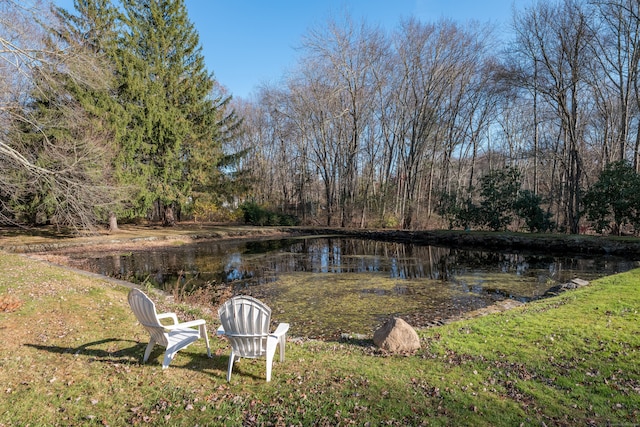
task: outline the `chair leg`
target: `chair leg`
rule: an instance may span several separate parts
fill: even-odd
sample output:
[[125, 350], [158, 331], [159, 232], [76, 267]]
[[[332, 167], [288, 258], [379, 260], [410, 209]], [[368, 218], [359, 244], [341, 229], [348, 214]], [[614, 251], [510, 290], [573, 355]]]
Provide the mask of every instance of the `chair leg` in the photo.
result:
[[284, 362], [285, 358], [285, 350], [286, 336], [284, 335], [279, 338], [280, 356], [280, 362]]
[[230, 382], [231, 374], [233, 366], [236, 357], [232, 349], [229, 359], [227, 377], [227, 382]]
[[200, 330], [200, 335], [205, 339], [207, 350], [207, 354], [209, 358], [212, 358], [210, 346], [206, 326], [207, 325], [203, 324], [199, 326]]
[[271, 379], [271, 375], [273, 360], [275, 354], [276, 348], [279, 342], [279, 340], [274, 337], [270, 337], [267, 339], [266, 350], [266, 380], [268, 383]]
[[148, 360], [152, 350], [155, 345], [155, 341], [152, 337], [145, 350], [145, 351], [143, 359], [143, 363], [144, 363]]
[[271, 377], [272, 368], [274, 352], [267, 352], [266, 357], [266, 381], [270, 383]]
[[165, 352], [165, 355], [163, 360], [162, 369], [166, 369], [168, 368], [170, 363], [175, 355], [175, 352]]

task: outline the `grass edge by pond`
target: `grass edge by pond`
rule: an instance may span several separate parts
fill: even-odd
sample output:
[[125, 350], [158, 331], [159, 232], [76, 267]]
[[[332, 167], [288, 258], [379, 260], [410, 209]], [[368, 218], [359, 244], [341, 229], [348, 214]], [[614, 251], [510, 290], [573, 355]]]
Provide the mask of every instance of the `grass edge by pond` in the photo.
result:
[[[16, 255], [3, 253], [0, 259], [0, 293], [20, 302], [16, 310], [0, 313], [0, 329], [3, 339], [0, 348], [0, 426], [26, 425], [127, 425], [145, 423], [160, 425], [361, 425], [580, 425], [633, 424], [640, 420], [640, 314], [640, 269], [596, 280], [590, 286], [505, 312], [418, 331], [424, 347], [414, 355], [388, 356], [372, 347], [368, 341], [338, 342], [288, 341], [286, 363], [275, 362], [272, 383], [264, 383], [264, 362], [243, 360], [233, 373], [231, 385], [225, 382], [228, 348], [225, 340], [211, 336], [214, 359], [208, 359], [201, 341], [178, 353], [169, 370], [160, 370], [161, 351], [158, 346], [147, 365], [139, 364], [148, 338], [129, 310], [124, 286]], [[211, 333], [219, 322], [211, 309], [181, 306], [155, 295], [160, 308], [178, 311], [180, 318], [205, 317]]]

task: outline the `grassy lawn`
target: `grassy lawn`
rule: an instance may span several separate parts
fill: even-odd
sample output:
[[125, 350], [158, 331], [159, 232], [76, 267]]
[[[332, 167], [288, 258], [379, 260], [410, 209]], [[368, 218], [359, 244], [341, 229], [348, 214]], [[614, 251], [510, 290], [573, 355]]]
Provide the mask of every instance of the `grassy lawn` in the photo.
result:
[[147, 364], [140, 364], [148, 336], [128, 308], [126, 287], [13, 254], [0, 253], [0, 302], [8, 303], [5, 311], [0, 310], [0, 426], [91, 425], [283, 425], [445, 425], [468, 426], [638, 425], [640, 415], [640, 269], [601, 279], [589, 286], [506, 312], [419, 331], [423, 346], [415, 355], [389, 356], [373, 348], [371, 341], [343, 342], [322, 342], [300, 339], [288, 340], [285, 363], [274, 362], [272, 382], [265, 383], [265, 361], [240, 360], [228, 384], [225, 377], [229, 351], [226, 341], [213, 335], [219, 321], [213, 309], [178, 306], [154, 294], [159, 309], [177, 311], [181, 319], [201, 317], [207, 318], [214, 357], [209, 360], [202, 340], [179, 352], [168, 370], [161, 370], [163, 350], [157, 346]]

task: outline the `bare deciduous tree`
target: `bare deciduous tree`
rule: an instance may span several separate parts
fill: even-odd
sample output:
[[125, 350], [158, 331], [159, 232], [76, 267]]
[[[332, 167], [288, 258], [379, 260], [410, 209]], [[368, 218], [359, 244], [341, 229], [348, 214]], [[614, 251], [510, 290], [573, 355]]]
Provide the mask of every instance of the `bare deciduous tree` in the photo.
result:
[[48, 29], [57, 25], [55, 18], [37, 1], [0, 0], [0, 119], [4, 130], [0, 135], [0, 183], [1, 216], [4, 222], [19, 223], [25, 215], [30, 216], [28, 222], [49, 221], [61, 226], [69, 226], [76, 230], [91, 230], [97, 224], [100, 206], [106, 209], [114, 200], [114, 194], [108, 184], [110, 149], [108, 141], [109, 131], [99, 126], [80, 105], [69, 91], [69, 84], [106, 89], [109, 79], [102, 64], [81, 46], [54, 36]]
[[[640, 160], [639, 10], [637, 0], [544, 0], [514, 13], [514, 37], [500, 62], [496, 58], [499, 49], [488, 27], [443, 21], [428, 24], [414, 19], [403, 22], [392, 35], [335, 21], [309, 34], [303, 47], [302, 62], [270, 100], [260, 132], [269, 142], [257, 135], [255, 148], [277, 164], [269, 167], [282, 195], [306, 189], [306, 199], [323, 207], [326, 224], [415, 228], [440, 225], [435, 204], [478, 197], [478, 178], [492, 170], [514, 165], [521, 173], [524, 189], [533, 192], [563, 230], [577, 234], [583, 225], [581, 196], [606, 164], [619, 158]], [[294, 164], [308, 179], [303, 186], [293, 184], [294, 172], [284, 166]], [[292, 152], [302, 161], [293, 163]]]
[[351, 226], [353, 222], [358, 188], [362, 177], [361, 172], [366, 162], [363, 149], [367, 136], [372, 135], [367, 131], [373, 128], [372, 117], [373, 100], [377, 82], [374, 72], [384, 57], [384, 38], [380, 30], [368, 26], [364, 23], [358, 26], [347, 17], [344, 22], [330, 21], [326, 31], [316, 30], [311, 32], [304, 42], [304, 49], [308, 56], [307, 61], [314, 64], [313, 75], [309, 74], [315, 83], [311, 93], [323, 96], [325, 101], [316, 105], [322, 108], [323, 147], [319, 147], [319, 154], [323, 155], [329, 151], [335, 150], [333, 154], [341, 226]]
[[[593, 38], [593, 53], [598, 62], [595, 77], [594, 91], [599, 108], [607, 117], [603, 128], [612, 130], [611, 135], [605, 138], [604, 144], [608, 144], [610, 140], [618, 146], [612, 149], [617, 151], [617, 158], [609, 160], [625, 160], [629, 152], [633, 157], [633, 162], [637, 171], [640, 142], [640, 131], [636, 136], [633, 148], [629, 146], [629, 135], [633, 118], [634, 96], [634, 88], [638, 89], [638, 82], [640, 58], [640, 4], [634, 0], [623, 0], [609, 1], [599, 0], [595, 2], [600, 20], [598, 36]], [[639, 94], [635, 92], [636, 108], [640, 107]]]
[[[565, 223], [572, 233], [578, 233], [581, 203], [580, 197], [583, 171], [584, 140], [586, 121], [586, 108], [590, 98], [588, 94], [588, 81], [591, 57], [589, 48], [594, 36], [590, 25], [589, 16], [580, 3], [574, 0], [564, 0], [557, 5], [541, 3], [521, 14], [516, 20], [517, 38], [516, 43], [523, 47], [519, 52], [527, 58], [527, 69], [520, 72], [544, 99], [556, 112], [559, 130], [559, 140], [563, 143], [562, 160], [565, 184], [563, 202], [565, 213]], [[535, 70], [535, 83], [531, 73], [526, 71]]]

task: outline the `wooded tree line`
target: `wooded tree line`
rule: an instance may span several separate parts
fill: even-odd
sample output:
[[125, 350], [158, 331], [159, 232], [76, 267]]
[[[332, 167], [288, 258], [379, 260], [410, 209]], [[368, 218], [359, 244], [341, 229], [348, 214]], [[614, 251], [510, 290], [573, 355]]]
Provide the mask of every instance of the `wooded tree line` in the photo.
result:
[[193, 215], [197, 207], [220, 202], [225, 174], [220, 168], [226, 159], [221, 146], [234, 135], [240, 122], [228, 105], [230, 99], [205, 67], [197, 32], [189, 20], [183, 0], [76, 0], [74, 12], [41, 3], [0, 0], [0, 82], [2, 93], [0, 116], [3, 131], [0, 137], [0, 217], [5, 224], [54, 224], [87, 231], [110, 219], [111, 228], [117, 227], [117, 220], [152, 219], [171, 225], [184, 214]]
[[[0, 222], [14, 224], [55, 224], [85, 230], [107, 221], [149, 219], [169, 225], [183, 218], [214, 218], [216, 211], [241, 206], [247, 216], [267, 222], [297, 216], [303, 223], [363, 227], [399, 227], [407, 229], [445, 227], [525, 228], [535, 231], [555, 228], [575, 234], [591, 223], [597, 231], [640, 225], [638, 201], [615, 207], [601, 198], [613, 184], [621, 194], [633, 194], [640, 165], [639, 3], [635, 0], [544, 0], [514, 12], [512, 37], [497, 33], [486, 24], [406, 19], [391, 32], [347, 17], [308, 31], [302, 43], [299, 63], [277, 84], [262, 87], [253, 99], [232, 101], [205, 66], [197, 33], [189, 20], [183, 0], [75, 0], [73, 12], [31, 1], [0, 0]], [[620, 179], [634, 181], [621, 187]]]
[[[235, 141], [238, 148], [253, 150], [240, 166], [265, 183], [252, 189], [255, 202], [317, 223], [340, 226], [422, 228], [447, 226], [447, 206], [455, 205], [459, 212], [483, 202], [482, 179], [497, 170], [517, 170], [519, 191], [535, 209], [527, 211], [563, 231], [576, 233], [589, 224], [583, 199], [608, 163], [628, 161], [637, 174], [640, 144], [640, 82], [638, 78], [640, 51], [640, 3], [636, 0], [546, 0], [514, 12], [512, 37], [501, 41], [488, 25], [448, 21], [424, 22], [409, 18], [390, 33], [366, 23], [357, 24], [348, 18], [309, 32], [301, 45], [301, 61], [279, 84], [262, 87], [255, 99], [240, 106], [246, 124], [244, 137]], [[525, 227], [525, 219], [507, 224], [511, 227]], [[486, 220], [475, 225], [489, 226]]]

